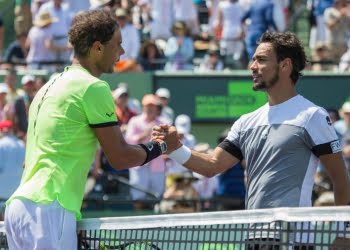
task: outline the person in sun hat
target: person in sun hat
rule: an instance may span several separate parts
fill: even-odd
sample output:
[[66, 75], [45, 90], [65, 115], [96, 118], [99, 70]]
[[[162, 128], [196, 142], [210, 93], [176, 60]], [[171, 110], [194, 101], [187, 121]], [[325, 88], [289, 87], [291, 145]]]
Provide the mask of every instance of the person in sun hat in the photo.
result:
[[55, 71], [55, 66], [52, 65], [56, 58], [56, 49], [53, 44], [53, 40], [54, 32], [51, 25], [59, 20], [53, 17], [49, 12], [42, 12], [37, 15], [33, 22], [33, 26], [30, 30], [28, 35], [26, 44], [29, 48], [28, 54], [26, 60], [29, 69], [43, 69], [47, 70], [51, 72]]

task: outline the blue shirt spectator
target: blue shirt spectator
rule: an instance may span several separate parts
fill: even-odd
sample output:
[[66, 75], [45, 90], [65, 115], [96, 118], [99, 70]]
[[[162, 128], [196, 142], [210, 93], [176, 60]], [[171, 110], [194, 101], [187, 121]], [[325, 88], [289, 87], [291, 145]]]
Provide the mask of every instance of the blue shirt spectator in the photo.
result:
[[251, 22], [247, 29], [246, 43], [246, 47], [248, 55], [249, 60], [251, 60], [255, 50], [257, 46], [257, 42], [262, 34], [263, 33], [271, 28], [274, 30], [277, 30], [277, 27], [274, 21], [273, 16], [273, 2], [270, 0], [254, 0], [251, 5], [247, 12], [243, 16], [241, 20], [243, 24], [248, 18], [252, 21]]

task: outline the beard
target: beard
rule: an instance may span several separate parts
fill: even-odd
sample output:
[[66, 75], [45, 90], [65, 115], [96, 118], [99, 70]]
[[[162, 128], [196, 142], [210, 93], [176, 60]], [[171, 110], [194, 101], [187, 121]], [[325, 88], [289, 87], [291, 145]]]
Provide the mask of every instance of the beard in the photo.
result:
[[265, 91], [269, 88], [273, 86], [278, 82], [279, 78], [279, 74], [277, 68], [275, 72], [275, 73], [270, 80], [264, 81], [264, 80], [254, 83], [253, 88], [254, 91]]

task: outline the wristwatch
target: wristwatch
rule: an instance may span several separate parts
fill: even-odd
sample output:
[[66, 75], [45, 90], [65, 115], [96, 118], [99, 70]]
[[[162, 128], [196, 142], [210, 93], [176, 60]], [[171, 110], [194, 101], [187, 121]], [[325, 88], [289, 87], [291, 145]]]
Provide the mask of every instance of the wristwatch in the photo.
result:
[[166, 142], [162, 141], [163, 142], [158, 142], [162, 153], [163, 155], [167, 150], [167, 146]]

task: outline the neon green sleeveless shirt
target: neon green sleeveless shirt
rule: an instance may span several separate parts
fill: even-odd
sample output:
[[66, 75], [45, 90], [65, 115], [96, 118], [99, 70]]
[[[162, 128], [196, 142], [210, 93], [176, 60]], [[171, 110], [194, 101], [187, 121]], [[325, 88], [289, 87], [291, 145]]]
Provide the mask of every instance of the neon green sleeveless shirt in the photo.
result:
[[23, 198], [40, 203], [47, 203], [57, 200], [62, 207], [75, 213], [77, 220], [81, 219], [80, 210], [83, 198], [86, 181], [89, 169], [94, 158], [97, 147], [97, 139], [94, 133], [93, 127], [113, 126], [117, 124], [114, 102], [109, 85], [105, 82], [93, 76], [82, 67], [70, 66], [40, 89], [30, 106], [25, 163], [25, 167], [20, 186], [6, 203], [8, 204], [15, 198]]

